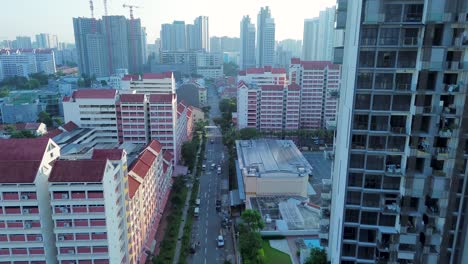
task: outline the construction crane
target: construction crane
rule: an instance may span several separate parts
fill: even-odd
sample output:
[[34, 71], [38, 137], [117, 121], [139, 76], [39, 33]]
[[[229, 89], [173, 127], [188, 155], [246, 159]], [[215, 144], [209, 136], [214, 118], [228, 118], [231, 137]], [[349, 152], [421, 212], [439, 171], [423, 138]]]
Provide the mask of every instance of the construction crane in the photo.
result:
[[107, 0], [103, 0], [104, 8], [104, 12], [105, 16], [108, 16], [108, 9]]
[[94, 11], [93, 0], [89, 0], [90, 9], [91, 13], [91, 18], [94, 18]]
[[129, 8], [130, 14], [130, 19], [132, 20], [134, 19], [133, 12], [133, 8], [140, 8], [139, 6], [131, 5], [123, 4], [124, 9], [125, 8]]

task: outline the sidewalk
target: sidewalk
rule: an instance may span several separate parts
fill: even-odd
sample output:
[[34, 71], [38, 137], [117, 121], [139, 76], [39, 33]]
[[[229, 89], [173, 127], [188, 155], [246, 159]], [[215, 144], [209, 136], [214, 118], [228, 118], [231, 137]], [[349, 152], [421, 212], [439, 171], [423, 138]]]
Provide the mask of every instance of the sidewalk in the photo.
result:
[[[188, 211], [190, 204], [191, 195], [193, 187], [193, 183], [189, 188], [186, 198], [185, 203], [183, 210], [182, 220], [181, 223], [179, 227], [178, 236], [175, 253], [173, 260], [173, 264], [177, 264], [179, 263], [181, 247], [182, 245], [182, 238]], [[197, 171], [198, 158], [201, 150], [201, 145], [203, 141], [202, 139], [199, 144], [198, 150], [196, 156], [193, 172], [192, 173], [192, 177], [195, 178]]]

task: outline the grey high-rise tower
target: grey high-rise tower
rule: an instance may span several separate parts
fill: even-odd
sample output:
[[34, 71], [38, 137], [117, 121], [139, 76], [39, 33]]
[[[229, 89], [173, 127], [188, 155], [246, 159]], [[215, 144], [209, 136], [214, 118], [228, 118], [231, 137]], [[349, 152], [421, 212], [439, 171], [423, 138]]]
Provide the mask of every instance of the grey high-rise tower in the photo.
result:
[[268, 6], [264, 8], [262, 7], [257, 17], [257, 40], [256, 63], [258, 67], [269, 66], [274, 66], [275, 46], [275, 25], [274, 20], [271, 16], [271, 12]]
[[245, 69], [257, 66], [256, 65], [255, 46], [255, 39], [256, 35], [255, 26], [252, 24], [249, 16], [244, 16], [240, 24], [240, 65], [240, 69]]
[[195, 49], [199, 50], [203, 50], [208, 52], [210, 51], [210, 47], [209, 26], [209, 18], [206, 16], [200, 16], [195, 19], [194, 24]]
[[321, 236], [323, 244], [328, 244], [328, 253], [331, 263], [447, 263], [451, 264], [468, 263], [468, 154], [468, 106], [467, 101], [468, 65], [468, 2], [464, 0], [424, 0], [406, 1], [378, 0], [366, 1], [362, 0], [344, 1], [340, 0], [337, 7], [336, 26], [346, 30], [344, 46], [334, 50], [334, 60], [342, 63], [341, 87], [331, 191], [322, 191], [322, 196], [327, 202], [322, 205]]
[[107, 44], [106, 47], [109, 54], [108, 56], [110, 72], [113, 73], [117, 69], [122, 68], [129, 69], [129, 53], [127, 23], [127, 19], [123, 16], [102, 16], [103, 29], [103, 33], [105, 36]]
[[102, 77], [109, 76], [109, 67], [108, 50], [106, 44], [106, 40], [105, 36], [102, 32], [102, 21], [91, 18], [73, 18], [74, 32], [78, 58], [78, 64], [80, 73], [90, 76], [94, 75], [97, 77]]

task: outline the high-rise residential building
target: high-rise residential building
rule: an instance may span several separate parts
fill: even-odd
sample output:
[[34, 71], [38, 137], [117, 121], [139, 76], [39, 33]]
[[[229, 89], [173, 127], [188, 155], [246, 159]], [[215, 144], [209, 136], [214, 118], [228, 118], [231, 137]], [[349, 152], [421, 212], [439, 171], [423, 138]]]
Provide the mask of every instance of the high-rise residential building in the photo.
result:
[[300, 114], [299, 127], [306, 129], [314, 129], [331, 127], [336, 121], [337, 104], [340, 85], [340, 66], [327, 61], [302, 61], [294, 57], [291, 61], [289, 69], [289, 82], [298, 84], [301, 88], [300, 93]]
[[108, 54], [107, 54], [109, 69], [110, 73], [114, 73], [115, 69], [123, 68], [128, 69], [129, 67], [129, 42], [128, 37], [129, 33], [127, 30], [127, 19], [123, 16], [103, 16], [102, 19], [103, 29], [103, 33], [105, 37], [108, 44], [106, 46]]
[[101, 150], [95, 149], [91, 158], [83, 159], [62, 159], [56, 160], [52, 167], [48, 181], [49, 186], [51, 214], [54, 239], [57, 250], [57, 259], [59, 263], [69, 263], [77, 260], [94, 263], [127, 263], [131, 252], [129, 245], [129, 236], [133, 233], [129, 230], [132, 223], [128, 217], [131, 213], [127, 207], [128, 191], [127, 173], [126, 169], [127, 163], [125, 152], [121, 149]]
[[282, 48], [284, 51], [288, 51], [291, 52], [292, 57], [298, 58], [301, 56], [302, 52], [302, 42], [301, 40], [289, 39], [284, 39], [286, 40], [278, 41], [277, 46]]
[[346, 31], [344, 45], [334, 51], [335, 62], [342, 62], [343, 69], [332, 180], [331, 219], [325, 216], [322, 220], [323, 242], [328, 238], [328, 253], [331, 263], [464, 263], [468, 262], [466, 205], [468, 201], [467, 140], [468, 127], [466, 123], [467, 107], [466, 101], [468, 88], [467, 49], [468, 2], [461, 0], [434, 1], [428, 0], [398, 2], [389, 0], [371, 1], [338, 1], [336, 27]]
[[29, 77], [30, 74], [39, 72], [43, 72], [47, 74], [54, 74], [56, 71], [55, 58], [54, 51], [50, 49], [14, 49], [10, 50], [10, 49], [0, 50], [0, 59], [2, 70], [3, 76], [4, 78], [18, 76]]
[[146, 30], [141, 25], [141, 19], [128, 19], [127, 22], [128, 52], [128, 57], [129, 61], [128, 63], [129, 67], [128, 69], [130, 73], [138, 74], [143, 72], [143, 66], [146, 60]]
[[[127, 142], [139, 144], [146, 144], [151, 140], [156, 139], [162, 144], [163, 149], [171, 151], [176, 161], [180, 158], [180, 148], [177, 148], [191, 135], [180, 136], [177, 132], [179, 128], [191, 134], [192, 117], [185, 112], [177, 116], [177, 97], [175, 91], [175, 81], [172, 73], [153, 74], [135, 75], [127, 75], [122, 78], [122, 89], [118, 91], [110, 89], [84, 89], [75, 91], [71, 97], [64, 97], [63, 102], [65, 122], [71, 121], [83, 128], [92, 128], [96, 130], [95, 136], [97, 141], [103, 143], [118, 143]], [[179, 118], [188, 118], [186, 122], [180, 122]], [[179, 124], [187, 127], [178, 128]]]
[[160, 37], [161, 39], [161, 50], [166, 51], [187, 51], [187, 44], [186, 27], [184, 21], [175, 21], [171, 24], [162, 24], [161, 27]]
[[185, 23], [184, 21], [174, 21], [173, 24], [173, 40], [174, 48], [171, 50], [186, 50], [187, 44], [186, 40]]
[[36, 38], [36, 48], [58, 48], [59, 46], [58, 39], [57, 35], [53, 35], [46, 33], [40, 33], [35, 36]]
[[0, 258], [2, 262], [11, 263], [18, 262], [33, 263], [57, 263], [57, 249], [55, 245], [55, 236], [53, 232], [53, 223], [51, 215], [50, 197], [48, 190], [48, 182], [53, 162], [60, 156], [60, 147], [47, 137], [38, 139], [0, 139], [0, 182], [2, 203], [0, 213]]
[[284, 68], [273, 68], [269, 67], [249, 69], [239, 72], [238, 80], [237, 107], [238, 128], [252, 127], [262, 130], [288, 130], [328, 128], [336, 123], [337, 101], [339, 89], [340, 67], [330, 62], [320, 61], [305, 61], [295, 58], [290, 61], [289, 78]]
[[264, 8], [262, 7], [257, 17], [257, 31], [256, 54], [256, 63], [257, 67], [272, 66], [274, 65], [275, 47], [275, 24], [274, 20], [271, 16], [271, 12], [268, 6]]
[[131, 234], [129, 242], [131, 246], [133, 254], [130, 254], [130, 263], [145, 263], [148, 256], [146, 253], [147, 249], [152, 247], [152, 243], [159, 226], [170, 192], [172, 182], [171, 179], [173, 170], [172, 161], [172, 157], [169, 152], [163, 151], [161, 145], [158, 141], [154, 140], [138, 155], [138, 157], [130, 166], [128, 174], [128, 188], [130, 217], [132, 222], [131, 229]]
[[198, 16], [194, 21], [194, 29], [193, 27], [194, 32], [195, 42], [194, 41], [195, 46], [195, 50], [202, 50], [208, 52], [210, 51], [210, 46], [209, 25], [209, 18], [206, 16]]
[[187, 46], [187, 50], [197, 50], [197, 40], [195, 34], [195, 26], [192, 24], [187, 24], [186, 27], [186, 36]]
[[74, 32], [75, 42], [77, 50], [78, 61], [78, 65], [80, 73], [90, 76], [94, 75], [97, 77], [104, 77], [109, 76], [109, 54], [107, 53], [106, 38], [102, 32], [102, 21], [92, 18], [83, 18], [73, 18]]
[[15, 44], [16, 44], [15, 48], [20, 49], [31, 49], [32, 47], [32, 45], [31, 38], [27, 36], [17, 36], [15, 42], [16, 40]]
[[210, 51], [213, 52], [240, 52], [240, 38], [223, 36], [224, 37], [210, 37]]
[[249, 16], [244, 16], [240, 24], [240, 69], [246, 70], [244, 69], [252, 68], [256, 66], [256, 59], [255, 50], [256, 52], [255, 44], [256, 32], [255, 25], [251, 23], [251, 20]]
[[90, 76], [94, 75], [97, 77], [108, 77], [115, 73], [117, 69], [127, 69], [132, 73], [141, 73], [146, 59], [146, 31], [142, 28], [140, 19], [127, 19], [123, 16], [103, 16], [102, 20], [91, 18], [73, 18], [74, 25], [75, 39], [79, 61], [78, 65], [80, 72]]
[[303, 42], [302, 59], [309, 61], [332, 61], [333, 49], [336, 43], [341, 43], [343, 38], [343, 31], [334, 28], [335, 6], [333, 6], [319, 12], [319, 18], [307, 19], [304, 20], [304, 29]]

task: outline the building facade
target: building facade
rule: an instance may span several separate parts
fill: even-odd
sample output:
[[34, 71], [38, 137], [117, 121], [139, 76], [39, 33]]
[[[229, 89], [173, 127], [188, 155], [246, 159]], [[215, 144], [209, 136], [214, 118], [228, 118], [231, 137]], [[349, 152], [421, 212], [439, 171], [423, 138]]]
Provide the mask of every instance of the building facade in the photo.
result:
[[198, 16], [194, 21], [194, 29], [193, 27], [194, 33], [194, 39], [195, 37], [194, 48], [196, 50], [202, 50], [206, 52], [210, 52], [210, 45], [209, 24], [209, 18], [206, 16]]
[[28, 78], [30, 74], [41, 72], [43, 72], [46, 74], [54, 74], [56, 70], [54, 51], [50, 49], [0, 49], [0, 65], [3, 77], [4, 78], [8, 77], [21, 76]]
[[333, 6], [319, 12], [319, 18], [307, 19], [304, 20], [304, 32], [303, 39], [304, 43], [302, 55], [302, 59], [306, 61], [331, 61], [333, 54], [333, 46], [342, 44], [343, 36], [343, 30], [334, 28], [335, 10], [335, 6]]
[[466, 68], [467, 58], [466, 34], [468, 5], [467, 1], [422, 1], [400, 2], [380, 0], [376, 1], [338, 1], [336, 26], [346, 30], [345, 45], [335, 51], [335, 61], [343, 61], [342, 92], [340, 98], [334, 161], [331, 208], [331, 219], [323, 218], [324, 232], [329, 227], [329, 235], [325, 235], [324, 243], [328, 237], [328, 250], [331, 263], [464, 263], [468, 261], [466, 208], [467, 198], [466, 137], [467, 131], [466, 118], [467, 112], [466, 103], [468, 72]]
[[256, 63], [257, 67], [273, 66], [275, 62], [275, 24], [274, 20], [271, 16], [271, 12], [268, 6], [264, 8], [262, 7], [257, 17], [257, 31], [256, 54]]
[[249, 16], [244, 16], [240, 24], [240, 65], [239, 65], [242, 70], [249, 68], [252, 68], [256, 66], [256, 48], [255, 44], [256, 38], [256, 32], [255, 25], [251, 23], [251, 20]]
[[327, 61], [304, 61], [294, 58], [291, 62], [289, 70], [289, 79], [291, 83], [295, 83], [301, 86], [300, 95], [300, 118], [299, 127], [309, 129], [326, 128], [329, 121], [335, 121], [337, 109], [337, 105], [339, 93], [340, 73], [340, 66]]
[[22, 262], [30, 264], [35, 263], [57, 263], [57, 250], [54, 237], [52, 215], [48, 190], [48, 180], [52, 168], [50, 164], [60, 156], [60, 148], [54, 142], [47, 138], [40, 139], [4, 139], [0, 140], [0, 182], [0, 193], [2, 201], [0, 208], [0, 261], [6, 263]]

